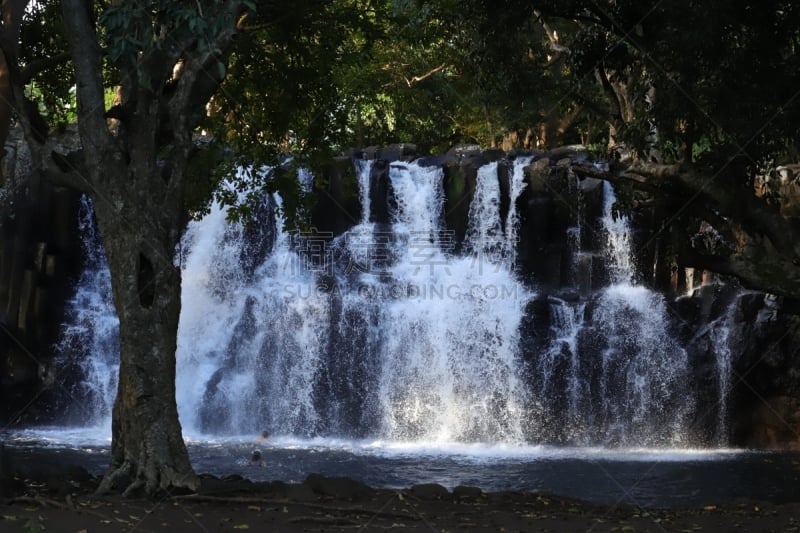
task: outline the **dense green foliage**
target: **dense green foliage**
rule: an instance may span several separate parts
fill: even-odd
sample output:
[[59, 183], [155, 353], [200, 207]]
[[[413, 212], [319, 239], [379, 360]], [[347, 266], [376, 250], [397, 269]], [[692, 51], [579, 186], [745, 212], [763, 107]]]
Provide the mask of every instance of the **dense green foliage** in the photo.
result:
[[[277, 153], [331, 150], [395, 142], [414, 142], [425, 149], [440, 151], [462, 141], [493, 145], [507, 138], [519, 145], [553, 145], [573, 142], [606, 143], [610, 124], [628, 144], [643, 153], [653, 141], [677, 157], [704, 155], [719, 162], [740, 156], [760, 165], [781, 152], [793, 153], [797, 119], [796, 92], [800, 75], [796, 52], [800, 39], [800, 8], [791, 2], [717, 1], [700, 3], [670, 0], [655, 3], [562, 1], [414, 1], [304, 0], [298, 3], [257, 2], [235, 45], [224, 85], [212, 103], [208, 128], [237, 153], [267, 161]], [[110, 82], [114, 75], [114, 64], [190, 34], [211, 35], [228, 21], [204, 18], [193, 2], [135, 2], [110, 5], [96, 19], [105, 29]], [[58, 1], [32, 3], [27, 10], [21, 34], [20, 63], [24, 65], [63, 54], [65, 45]], [[63, 60], [37, 72], [26, 88], [53, 124], [74, 119], [71, 67]], [[542, 134], [548, 123], [565, 122], [550, 138]], [[161, 24], [145, 15], [158, 9]]]
[[[201, 130], [210, 138], [213, 150], [197, 154], [195, 183], [188, 191], [189, 207], [203, 206], [220, 177], [227, 176], [238, 189], [251, 187], [230, 174], [234, 164], [273, 165], [286, 155], [315, 168], [333, 153], [369, 146], [412, 141], [424, 151], [441, 152], [455, 144], [470, 143], [507, 148], [544, 148], [581, 142], [598, 151], [662, 162], [681, 162], [750, 193], [755, 175], [769, 175], [775, 166], [795, 158], [800, 80], [800, 7], [791, 2], [758, 3], [753, 0], [697, 2], [666, 0], [658, 2], [521, 0], [304, 0], [290, 4], [272, 1], [244, 3], [250, 12], [241, 24], [226, 64], [211, 74], [226, 77], [209, 104]], [[125, 63], [136, 62], [138, 82], [158, 93], [169, 90], [170, 77], [162, 60], [171, 43], [193, 39], [201, 49], [230, 19], [209, 16], [197, 2], [163, 2], [153, 0], [99, 5], [94, 19], [102, 30], [109, 107]], [[20, 65], [24, 68], [47, 59], [51, 63], [25, 78], [26, 92], [53, 126], [74, 120], [74, 81], [70, 64], [60, 58], [66, 48], [58, 1], [30, 3], [21, 32]], [[299, 185], [291, 175], [254, 186], [282, 189], [290, 212], [302, 211], [304, 203]], [[220, 193], [224, 201], [235, 202], [239, 195], [231, 190]], [[779, 181], [769, 181], [771, 202], [778, 194]], [[209, 13], [220, 2], [208, 2]]]

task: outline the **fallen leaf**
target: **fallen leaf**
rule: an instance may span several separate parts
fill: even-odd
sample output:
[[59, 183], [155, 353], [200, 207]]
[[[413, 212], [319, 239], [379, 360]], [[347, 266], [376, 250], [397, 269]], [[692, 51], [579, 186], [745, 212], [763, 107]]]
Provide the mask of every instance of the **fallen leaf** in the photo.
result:
[[235, 529], [249, 529], [249, 525], [247, 524], [237, 524], [232, 527]]

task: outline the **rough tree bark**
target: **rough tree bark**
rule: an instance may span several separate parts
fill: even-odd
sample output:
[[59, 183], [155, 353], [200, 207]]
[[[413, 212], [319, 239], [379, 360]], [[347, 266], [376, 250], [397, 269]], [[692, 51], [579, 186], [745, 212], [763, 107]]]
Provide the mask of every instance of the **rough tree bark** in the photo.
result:
[[92, 1], [63, 0], [63, 10], [77, 81], [78, 126], [83, 148], [82, 173], [63, 174], [92, 196], [111, 274], [114, 302], [120, 321], [120, 366], [119, 385], [112, 416], [112, 461], [99, 492], [120, 486], [129, 495], [142, 491], [150, 495], [177, 487], [192, 489], [198, 486], [181, 433], [175, 395], [175, 358], [180, 302], [180, 269], [172, 262], [186, 219], [183, 199], [190, 156], [193, 150], [192, 132], [201, 120], [206, 104], [224, 78], [227, 54], [242, 7], [238, 2], [220, 3], [225, 13], [208, 13], [204, 16], [227, 16], [232, 22], [203, 46], [196, 46], [197, 39], [185, 35], [140, 55], [124, 74], [117, 128], [110, 130], [104, 105], [100, 47], [91, 16]]
[[132, 494], [141, 487], [150, 494], [173, 487], [195, 488], [196, 483], [181, 433], [175, 396], [176, 337], [180, 310], [180, 270], [174, 266], [172, 258], [181, 224], [181, 214], [177, 206], [160, 206], [170, 211], [167, 223], [160, 228], [153, 210], [129, 200], [117, 210], [121, 198], [109, 198], [110, 202], [97, 201], [96, 214], [111, 271], [115, 305], [120, 319], [120, 359], [119, 386], [112, 417], [112, 469], [103, 482], [101, 492], [109, 489], [121, 479], [131, 481], [127, 491]]
[[573, 165], [573, 170], [578, 176], [599, 178], [628, 185], [651, 193], [656, 199], [667, 200], [676, 207], [671, 224], [682, 224], [688, 216], [693, 220], [696, 232], [702, 222], [717, 232], [723, 245], [711, 249], [684, 228], [678, 228], [683, 236], [678, 253], [681, 266], [701, 268], [736, 277], [747, 287], [791, 298], [800, 298], [800, 223], [782, 215], [777, 207], [756, 196], [753, 191], [740, 186], [728, 186], [718, 183], [725, 178], [718, 175], [705, 175], [688, 165], [671, 165], [651, 164], [637, 161], [633, 164], [610, 170], [602, 170], [590, 165], [580, 164]]

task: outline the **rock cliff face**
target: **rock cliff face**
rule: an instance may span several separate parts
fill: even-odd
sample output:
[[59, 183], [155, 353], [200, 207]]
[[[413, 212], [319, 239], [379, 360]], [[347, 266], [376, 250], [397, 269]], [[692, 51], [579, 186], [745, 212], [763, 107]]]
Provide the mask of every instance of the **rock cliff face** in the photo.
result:
[[[3, 161], [3, 185], [0, 196], [0, 419], [13, 420], [18, 414], [26, 420], [35, 420], [44, 415], [36, 406], [19, 412], [43, 390], [54, 384], [58, 378], [58, 371], [53, 367], [51, 345], [55, 341], [63, 315], [64, 303], [69, 296], [70, 283], [80, 270], [80, 238], [77, 227], [78, 194], [54, 186], [31, 173], [29, 153], [23, 140], [12, 132]], [[68, 131], [54, 140], [54, 144], [71, 145], [77, 137], [74, 132]]]
[[[800, 447], [800, 316], [782, 301], [762, 293], [741, 291], [732, 280], [721, 281], [711, 273], [686, 269], [675, 262], [671, 237], [658, 231], [667, 214], [654, 207], [640, 207], [633, 217], [632, 246], [638, 282], [664, 294], [682, 346], [686, 347], [693, 382], [691, 388], [699, 393], [691, 423], [698, 441], [760, 447]], [[441, 156], [420, 156], [412, 144], [369, 149], [352, 155], [360, 159], [372, 159], [369, 194], [369, 220], [387, 228], [396, 209], [389, 172], [392, 162], [418, 160], [423, 165], [443, 168], [444, 224], [452, 235], [453, 253], [460, 253], [466, 241], [470, 205], [475, 194], [479, 168], [496, 161], [501, 198], [499, 208], [502, 222], [514, 208], [519, 220], [516, 260], [519, 276], [536, 289], [538, 296], [530, 305], [527, 335], [534, 344], [549, 334], [541, 328], [550, 323], [554, 302], [586, 302], [586, 316], [590, 318], [596, 293], [610, 282], [609, 261], [602, 240], [604, 203], [603, 182], [589, 178], [579, 179], [570, 172], [570, 163], [591, 157], [579, 147], [567, 147], [546, 153], [484, 150], [476, 146], [460, 146]], [[3, 417], [8, 418], [56, 376], [49, 358], [71, 282], [80, 266], [80, 245], [76, 226], [78, 198], [73, 193], [25, 179], [24, 147], [18, 142], [7, 158], [7, 183], [0, 229], [0, 309], [3, 313], [3, 339], [0, 343]], [[317, 202], [311, 213], [311, 223], [318, 231], [340, 236], [362, 219], [358, 180], [351, 156], [333, 159], [315, 185]], [[515, 163], [524, 159], [524, 188], [513, 207], [508, 200]], [[257, 253], [247, 255], [263, 259], [274, 236], [258, 229], [251, 237]], [[721, 368], [720, 349], [730, 365]], [[29, 422], [42, 414], [28, 410]], [[723, 336], [730, 341], [722, 347], [720, 340]]]

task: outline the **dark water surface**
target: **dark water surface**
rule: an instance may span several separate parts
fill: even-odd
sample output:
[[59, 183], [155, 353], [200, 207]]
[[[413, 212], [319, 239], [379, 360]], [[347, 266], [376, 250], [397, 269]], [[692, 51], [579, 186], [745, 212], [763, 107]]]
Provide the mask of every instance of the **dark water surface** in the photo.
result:
[[[321, 439], [303, 440], [287, 437], [276, 437], [264, 442], [249, 438], [187, 437], [190, 455], [196, 472], [218, 475], [239, 474], [252, 480], [302, 482], [309, 473], [354, 478], [374, 487], [399, 488], [419, 483], [438, 483], [450, 488], [460, 485], [478, 486], [486, 491], [519, 490], [542, 491], [604, 504], [622, 503], [647, 507], [691, 507], [729, 503], [741, 498], [779, 503], [800, 500], [800, 453], [761, 452], [725, 449], [709, 450], [621, 450], [594, 448], [433, 443], [429, 444]], [[0, 436], [18, 460], [46, 465], [48, 461], [80, 464], [96, 475], [102, 473], [109, 463], [109, 439], [86, 430], [50, 428], [7, 433]], [[266, 466], [250, 466], [247, 460], [254, 448], [260, 449]]]

